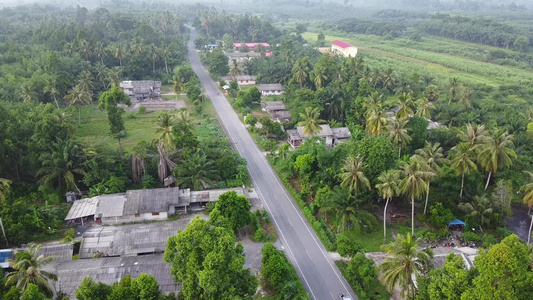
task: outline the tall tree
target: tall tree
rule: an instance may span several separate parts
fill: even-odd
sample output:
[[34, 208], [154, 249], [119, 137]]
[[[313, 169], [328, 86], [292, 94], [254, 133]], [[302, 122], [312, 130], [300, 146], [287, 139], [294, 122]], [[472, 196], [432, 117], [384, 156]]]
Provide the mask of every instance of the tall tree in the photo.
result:
[[487, 132], [485, 126], [486, 125], [468, 124], [466, 126], [466, 130], [459, 133], [458, 136], [463, 143], [467, 143], [474, 153], [478, 153], [479, 144], [483, 143], [483, 139], [487, 138]]
[[167, 61], [170, 57], [171, 53], [170, 48], [169, 49], [168, 45], [163, 45], [163, 46], [160, 50], [161, 57], [163, 58], [165, 66], [165, 69], [168, 76], [169, 73], [168, 65]]
[[172, 265], [170, 271], [177, 283], [181, 283], [181, 288], [179, 294], [180, 299], [204, 299], [208, 300], [223, 299], [249, 299], [256, 293], [257, 279], [250, 274], [250, 270], [244, 268], [245, 258], [242, 245], [236, 241], [236, 237], [231, 229], [211, 226], [208, 221], [197, 217], [182, 231], [178, 231], [177, 235], [169, 238], [164, 256], [164, 260]]
[[50, 94], [54, 100], [55, 103], [58, 109], [59, 109], [59, 105], [56, 97], [59, 93], [57, 89], [57, 80], [54, 78], [50, 78], [52, 79], [47, 80], [43, 91]]
[[8, 193], [9, 193], [12, 181], [2, 178], [0, 178], [0, 204], [5, 205], [6, 203], [6, 198]]
[[169, 111], [164, 111], [159, 113], [156, 122], [156, 133], [158, 134], [157, 139], [162, 144], [163, 148], [166, 152], [172, 151], [174, 148], [172, 137], [173, 127], [176, 122], [175, 117], [167, 112]]
[[83, 156], [80, 146], [70, 139], [66, 140], [59, 140], [51, 145], [51, 152], [45, 152], [40, 155], [38, 159], [41, 165], [36, 174], [41, 177], [37, 182], [42, 185], [47, 185], [57, 183], [57, 187], [60, 189], [66, 188], [70, 191], [74, 191], [81, 192], [76, 183], [75, 174], [82, 175], [86, 175], [86, 173], [81, 166], [81, 159]]
[[42, 293], [51, 298], [54, 294], [49, 281], [57, 281], [57, 275], [44, 270], [44, 267], [53, 261], [54, 257], [47, 257], [37, 254], [42, 246], [40, 245], [30, 244], [27, 250], [22, 252], [15, 251], [15, 259], [8, 259], [9, 266], [16, 270], [6, 275], [6, 286], [16, 286], [23, 291], [31, 284], [37, 286]]
[[405, 299], [413, 299], [416, 294], [417, 287], [415, 281], [417, 277], [425, 275], [430, 270], [433, 254], [429, 248], [425, 249], [421, 249], [422, 240], [419, 238], [415, 239], [408, 232], [406, 236], [398, 234], [395, 242], [382, 246], [383, 250], [387, 251], [387, 260], [378, 265], [378, 269], [381, 273], [381, 281], [391, 293], [397, 285], [401, 291], [401, 297]]
[[363, 157], [359, 156], [357, 157], [348, 157], [344, 162], [343, 167], [339, 176], [342, 180], [341, 185], [342, 187], [347, 188], [350, 192], [354, 192], [356, 196], [360, 193], [359, 192], [365, 189], [370, 189], [370, 184], [364, 173]]
[[317, 65], [312, 72], [312, 73], [314, 80], [315, 85], [317, 90], [321, 88], [326, 80], [328, 79], [326, 73], [326, 68], [321, 65]]
[[148, 54], [150, 59], [152, 63], [153, 69], [153, 74], [155, 77], [155, 62], [158, 61], [159, 57], [159, 50], [156, 45], [152, 44], [151, 44], [149, 49], [149, 53]]
[[143, 53], [144, 51], [144, 47], [143, 42], [140, 37], [135, 37], [131, 46], [131, 50], [134, 54], [139, 55]]
[[131, 105], [131, 101], [118, 86], [113, 86], [111, 89], [102, 93], [99, 99], [98, 109], [106, 111], [109, 124], [110, 124], [110, 132], [114, 137], [118, 138], [120, 152], [122, 153], [121, 137], [121, 133], [125, 130], [124, 123], [122, 116], [124, 112], [124, 108], [117, 106], [120, 104]]
[[210, 221], [214, 224], [222, 224], [226, 223], [229, 228], [236, 232], [250, 223], [252, 217], [250, 211], [251, 205], [248, 199], [244, 195], [239, 195], [234, 191], [229, 191], [219, 196], [214, 209], [210, 212]]
[[[441, 167], [446, 161], [443, 154], [443, 149], [440, 145], [440, 143], [435, 143], [433, 144], [426, 141], [424, 148], [418, 149], [417, 148], [415, 156], [425, 162], [433, 172], [435, 174], [441, 173]], [[425, 202], [424, 209], [424, 214], [426, 214], [429, 196], [429, 191], [430, 187], [431, 179], [427, 179], [427, 185], [428, 189], [427, 189]]]
[[308, 56], [303, 58], [299, 58], [296, 62], [292, 70], [294, 80], [299, 83], [301, 89], [302, 87], [303, 89], [303, 85], [308, 79], [308, 75], [310, 67], [309, 66], [309, 60]]
[[236, 77], [240, 75], [241, 75], [242, 71], [236, 59], [232, 59], [232, 64], [230, 70], [230, 74], [233, 80], [236, 80]]
[[374, 228], [377, 222], [373, 214], [361, 208], [362, 200], [355, 198], [347, 189], [335, 189], [333, 195], [321, 204], [320, 212], [326, 215], [332, 213], [339, 222], [337, 229], [343, 233], [344, 233], [347, 225], [351, 224], [356, 232], [361, 232], [362, 227], [366, 227], [370, 232]]
[[451, 168], [455, 170], [457, 175], [461, 175], [461, 186], [460, 197], [462, 197], [464, 190], [464, 181], [465, 175], [477, 170], [477, 166], [473, 160], [474, 156], [473, 151], [469, 144], [464, 142], [460, 143], [451, 149], [450, 154], [451, 159], [450, 164]]
[[407, 119], [414, 114], [412, 108], [414, 104], [411, 94], [406, 94], [404, 93], [398, 96], [398, 102], [397, 102], [399, 107], [398, 111], [396, 113], [396, 117], [398, 120], [403, 119]]
[[80, 43], [80, 49], [81, 53], [85, 56], [86, 61], [90, 61], [89, 60], [92, 54], [91, 47], [89, 42], [85, 40], [81, 40]]
[[498, 172], [498, 170], [504, 167], [508, 167], [513, 165], [511, 158], [517, 158], [515, 151], [509, 148], [513, 146], [513, 135], [507, 132], [503, 132], [496, 130], [492, 137], [488, 137], [483, 140], [483, 144], [481, 144], [480, 151], [478, 155], [478, 160], [481, 165], [488, 173], [487, 181], [485, 186], [485, 190], [487, 189], [491, 179], [491, 175]]
[[78, 85], [83, 91], [91, 95], [94, 89], [93, 80], [94, 78], [90, 72], [86, 71], [82, 71]]
[[412, 235], [414, 235], [414, 231], [415, 199], [419, 198], [421, 195], [427, 191], [427, 181], [431, 179], [434, 175], [434, 174], [427, 164], [416, 157], [412, 156], [407, 164], [406, 162], [402, 167], [402, 170], [405, 176], [402, 180], [400, 184], [401, 194], [409, 196], [411, 201], [412, 211]]
[[81, 106], [88, 105], [92, 104], [92, 99], [89, 93], [86, 92], [78, 85], [73, 88], [73, 89], [69, 91], [65, 97], [65, 99], [67, 99], [69, 107], [73, 105], [78, 106], [78, 122], [79, 120], [78, 126], [81, 125]]
[[474, 196], [472, 202], [462, 203], [458, 204], [458, 208], [467, 214], [473, 219], [478, 221], [480, 230], [483, 231], [482, 226], [490, 223], [490, 217], [493, 213], [493, 209], [490, 200], [485, 196]]
[[453, 101], [456, 100], [457, 91], [459, 86], [458, 79], [455, 77], [451, 79], [448, 87], [448, 97], [449, 101], [448, 104], [450, 104], [452, 100]]
[[531, 219], [531, 221], [528, 233], [528, 241], [527, 243], [529, 246], [531, 237], [533, 225], [533, 217], [529, 213], [531, 210], [532, 205], [533, 207], [533, 173], [528, 171], [525, 172], [528, 177], [528, 183], [527, 183], [520, 188], [520, 192], [524, 193], [523, 194], [523, 203], [528, 205], [529, 209], [528, 214]]
[[383, 216], [383, 223], [384, 239], [383, 244], [386, 244], [386, 231], [387, 209], [390, 200], [395, 197], [400, 195], [400, 179], [401, 173], [396, 170], [389, 170], [382, 173], [377, 179], [380, 183], [375, 186], [378, 191], [378, 193], [382, 198], [386, 200]]
[[195, 190], [205, 189], [213, 184], [213, 180], [216, 180], [220, 178], [218, 173], [214, 165], [214, 161], [208, 160], [205, 154], [195, 153], [183, 161], [176, 169], [176, 173], [179, 185], [189, 187]]
[[417, 100], [416, 103], [417, 108], [416, 115], [422, 117], [427, 118], [425, 119], [431, 120], [431, 111], [434, 107], [433, 103], [429, 102], [428, 98], [424, 98]]
[[463, 108], [469, 108], [471, 107], [472, 89], [469, 87], [471, 86], [463, 86], [461, 93], [461, 99], [460, 99], [463, 106]]
[[100, 58], [101, 63], [104, 64], [104, 59], [106, 58], [107, 54], [103, 45], [102, 42], [97, 42], [96, 46], [95, 51], [97, 57]]
[[124, 54], [124, 50], [122, 44], [118, 42], [115, 48], [114, 56], [119, 60], [119, 66], [122, 67], [122, 63]]
[[402, 157], [401, 156], [401, 149], [406, 147], [411, 141], [411, 137], [408, 135], [408, 131], [406, 125], [408, 121], [405, 119], [399, 119], [388, 123], [386, 127], [387, 131], [387, 137], [398, 149], [398, 158]]
[[300, 118], [301, 120], [298, 124], [298, 126], [303, 126], [303, 133], [310, 136], [315, 136], [321, 132], [321, 128], [319, 124], [323, 123], [323, 120], [319, 119], [320, 113], [318, 108], [313, 108], [307, 107], [303, 113], [300, 113]]
[[176, 95], [176, 99], [178, 99], [178, 97], [183, 91], [185, 87], [183, 80], [179, 75], [175, 75], [173, 76], [172, 85], [173, 83], [172, 88], [173, 91]]

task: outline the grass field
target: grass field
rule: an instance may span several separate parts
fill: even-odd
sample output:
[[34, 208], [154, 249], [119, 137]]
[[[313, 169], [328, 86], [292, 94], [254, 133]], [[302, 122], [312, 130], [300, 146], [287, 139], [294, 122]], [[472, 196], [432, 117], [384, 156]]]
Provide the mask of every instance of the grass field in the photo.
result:
[[[381, 250], [380, 248], [383, 242], [383, 233], [382, 226], [380, 226], [381, 230], [377, 230], [370, 233], [362, 232], [358, 233], [351, 229], [346, 231], [345, 230], [345, 235], [350, 238], [358, 241], [362, 243], [364, 247], [365, 252], [380, 252]], [[387, 242], [393, 241], [392, 240], [390, 227], [387, 227]]]
[[[443, 39], [423, 38], [422, 42], [415, 42], [403, 39], [391, 40], [385, 40], [378, 36], [351, 34], [339, 34], [325, 36], [327, 42], [337, 39], [346, 41], [359, 47], [359, 53], [372, 68], [385, 69], [391, 67], [398, 73], [405, 76], [417, 71], [421, 76], [426, 74], [434, 77], [436, 82], [443, 84], [453, 77], [457, 77], [460, 81], [475, 85], [480, 84], [496, 87], [505, 84], [513, 84], [533, 82], [533, 71], [518, 67], [506, 66], [481, 61], [485, 52], [490, 47]], [[302, 36], [313, 44], [316, 40], [318, 32], [306, 32]]]

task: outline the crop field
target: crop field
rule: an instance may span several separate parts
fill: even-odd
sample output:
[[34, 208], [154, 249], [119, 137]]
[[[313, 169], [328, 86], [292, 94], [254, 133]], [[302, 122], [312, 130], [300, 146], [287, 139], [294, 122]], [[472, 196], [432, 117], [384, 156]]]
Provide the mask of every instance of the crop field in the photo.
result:
[[[416, 42], [404, 39], [400, 39], [389, 41], [377, 36], [350, 34], [338, 34], [334, 35], [326, 35], [327, 42], [337, 39], [341, 39], [359, 47], [359, 52], [371, 68], [385, 69], [392, 66], [400, 75], [409, 75], [416, 71], [422, 75], [426, 74], [434, 77], [436, 82], [441, 83], [447, 82], [449, 78], [456, 77], [461, 81], [474, 85], [482, 84], [494, 87], [507, 84], [525, 84], [533, 82], [533, 71], [526, 70], [527, 66], [505, 66], [482, 61], [485, 55], [491, 47], [448, 40], [423, 37], [421, 42]], [[306, 32], [302, 36], [312, 43], [316, 40], [318, 32]]]

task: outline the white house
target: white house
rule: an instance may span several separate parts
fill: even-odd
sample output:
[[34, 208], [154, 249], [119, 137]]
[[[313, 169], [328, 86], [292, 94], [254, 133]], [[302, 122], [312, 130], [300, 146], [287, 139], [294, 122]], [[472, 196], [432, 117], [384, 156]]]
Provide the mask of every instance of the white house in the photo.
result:
[[262, 95], [263, 96], [281, 95], [283, 92], [283, 87], [281, 84], [277, 83], [275, 84], [261, 84], [258, 88]]
[[334, 40], [331, 44], [331, 52], [343, 55], [345, 57], [353, 57], [357, 56], [358, 48], [346, 42], [338, 40]]
[[256, 83], [256, 76], [250, 75], [237, 75], [239, 76], [235, 76], [235, 78], [229, 77], [225, 77], [221, 78], [226, 82], [229, 82], [233, 80], [234, 80], [240, 85], [255, 85]]
[[161, 81], [144, 80], [140, 81], [121, 81], [120, 86], [126, 95], [135, 101], [142, 101], [148, 99], [159, 99], [161, 96]]

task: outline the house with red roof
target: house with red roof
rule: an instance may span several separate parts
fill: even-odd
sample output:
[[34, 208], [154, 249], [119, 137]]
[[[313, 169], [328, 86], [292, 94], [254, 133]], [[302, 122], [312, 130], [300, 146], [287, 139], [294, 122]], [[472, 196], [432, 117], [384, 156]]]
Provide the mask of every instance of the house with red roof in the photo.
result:
[[331, 44], [331, 52], [334, 53], [342, 55], [346, 57], [354, 57], [356, 56], [358, 51], [357, 47], [354, 46], [346, 42], [338, 40], [334, 40]]

